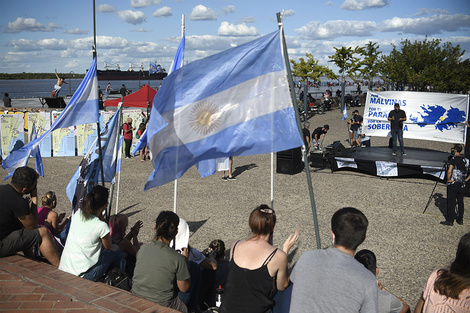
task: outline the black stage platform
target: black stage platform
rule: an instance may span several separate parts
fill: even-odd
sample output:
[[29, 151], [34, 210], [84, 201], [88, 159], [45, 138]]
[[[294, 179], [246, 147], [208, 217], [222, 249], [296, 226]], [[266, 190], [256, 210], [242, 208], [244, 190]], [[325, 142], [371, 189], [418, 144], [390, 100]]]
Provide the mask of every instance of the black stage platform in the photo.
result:
[[392, 150], [387, 147], [357, 147], [353, 149], [344, 149], [340, 155], [336, 154], [332, 150], [329, 156], [329, 161], [332, 172], [345, 169], [358, 171], [373, 175], [384, 177], [416, 177], [445, 180], [445, 166], [450, 155], [449, 153], [427, 149], [413, 148], [405, 148], [406, 156], [397, 153], [397, 156], [392, 156]]

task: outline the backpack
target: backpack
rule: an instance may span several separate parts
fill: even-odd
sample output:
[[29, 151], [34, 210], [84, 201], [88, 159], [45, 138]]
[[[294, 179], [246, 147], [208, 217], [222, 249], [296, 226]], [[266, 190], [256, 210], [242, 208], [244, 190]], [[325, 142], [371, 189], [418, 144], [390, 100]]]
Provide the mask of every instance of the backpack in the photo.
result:
[[118, 268], [113, 268], [112, 270], [108, 272], [108, 273], [104, 279], [104, 283], [124, 290], [129, 291], [131, 290], [131, 281], [127, 274], [123, 272]]

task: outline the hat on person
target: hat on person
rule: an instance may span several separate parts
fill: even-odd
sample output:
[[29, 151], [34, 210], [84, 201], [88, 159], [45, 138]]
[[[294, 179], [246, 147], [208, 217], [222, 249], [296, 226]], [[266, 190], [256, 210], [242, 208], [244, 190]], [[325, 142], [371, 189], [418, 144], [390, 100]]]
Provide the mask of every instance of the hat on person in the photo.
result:
[[354, 110], [353, 113], [359, 113], [359, 111], [358, 110]]

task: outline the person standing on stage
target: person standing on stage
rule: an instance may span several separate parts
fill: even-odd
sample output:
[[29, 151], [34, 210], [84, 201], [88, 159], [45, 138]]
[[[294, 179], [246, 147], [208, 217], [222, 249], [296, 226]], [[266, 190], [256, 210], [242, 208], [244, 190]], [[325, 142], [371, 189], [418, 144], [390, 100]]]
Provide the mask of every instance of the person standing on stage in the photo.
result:
[[363, 117], [360, 115], [358, 110], [354, 110], [353, 113], [353, 118], [349, 121], [347, 122], [351, 125], [352, 137], [351, 146], [354, 146], [354, 142], [359, 148], [361, 146], [359, 128], [360, 130], [363, 121]]
[[[463, 225], [464, 203], [463, 199], [465, 191], [465, 185], [470, 179], [469, 170], [470, 172], [470, 160], [464, 157], [460, 154], [464, 148], [461, 144], [457, 144], [452, 148], [453, 156], [449, 161], [449, 166], [447, 172], [447, 213], [446, 220], [440, 223], [447, 226], [453, 226], [454, 219], [459, 225]], [[457, 202], [458, 208], [458, 214], [456, 217], [455, 206]]]
[[399, 140], [402, 155], [404, 156], [407, 154], [404, 152], [403, 131], [403, 122], [407, 120], [405, 111], [401, 110], [399, 103], [395, 103], [394, 110], [391, 111], [388, 116], [388, 120], [391, 121], [391, 131], [393, 146], [393, 151], [392, 155], [396, 156], [397, 152], [397, 138]]
[[130, 158], [132, 157], [130, 153], [131, 148], [132, 144], [133, 132], [134, 128], [132, 125], [132, 118], [128, 117], [127, 121], [123, 126], [123, 136], [125, 143], [125, 158]]

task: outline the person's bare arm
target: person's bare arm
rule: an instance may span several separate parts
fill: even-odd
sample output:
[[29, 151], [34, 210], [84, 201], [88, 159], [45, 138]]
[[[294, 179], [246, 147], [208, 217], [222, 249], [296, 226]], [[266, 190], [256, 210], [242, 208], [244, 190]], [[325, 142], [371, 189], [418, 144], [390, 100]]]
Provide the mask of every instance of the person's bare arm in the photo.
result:
[[[211, 254], [209, 254], [209, 256], [204, 258], [202, 262], [198, 265], [202, 268], [210, 270], [216, 270], [217, 268], [217, 262], [215, 259], [215, 254], [212, 250]], [[212, 253], [212, 257], [211, 255]]]
[[449, 167], [447, 171], [447, 183], [452, 182], [454, 181], [451, 181], [453, 166], [454, 165], [449, 165]]
[[30, 193], [30, 201], [31, 199], [30, 208], [30, 214], [23, 216], [18, 217], [18, 218], [25, 228], [30, 229], [35, 229], [38, 227], [37, 223], [38, 219], [37, 202], [38, 198], [37, 197], [37, 188], [34, 188]]
[[112, 249], [112, 243], [109, 232], [107, 235], [102, 238], [101, 239], [102, 244], [104, 249], [108, 250]]
[[177, 285], [179, 290], [184, 293], [188, 291], [189, 291], [190, 286], [191, 284], [190, 279], [186, 279], [188, 280], [181, 281], [177, 280]]
[[421, 295], [420, 299], [417, 304], [415, 308], [414, 313], [422, 313], [422, 312], [424, 305], [424, 300], [422, 295]]
[[55, 69], [55, 74], [58, 80], [60, 80], [60, 77], [58, 76], [57, 69]]

